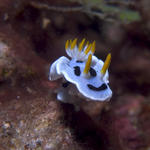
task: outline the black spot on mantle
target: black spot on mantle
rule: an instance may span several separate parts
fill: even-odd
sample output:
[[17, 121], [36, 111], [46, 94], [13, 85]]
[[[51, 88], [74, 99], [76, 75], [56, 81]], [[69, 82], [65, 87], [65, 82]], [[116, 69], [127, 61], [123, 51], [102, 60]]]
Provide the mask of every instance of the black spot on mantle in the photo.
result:
[[90, 88], [89, 89], [96, 91], [102, 91], [106, 89], [107, 89], [107, 85], [104, 83], [99, 87], [98, 88], [90, 84], [86, 85]]
[[83, 61], [78, 60], [75, 62], [79, 63], [83, 63]]
[[79, 66], [75, 66], [74, 69], [74, 73], [76, 76], [80, 76], [81, 73], [80, 68]]
[[91, 76], [94, 77], [97, 75], [96, 71], [92, 68], [91, 67], [89, 71]]

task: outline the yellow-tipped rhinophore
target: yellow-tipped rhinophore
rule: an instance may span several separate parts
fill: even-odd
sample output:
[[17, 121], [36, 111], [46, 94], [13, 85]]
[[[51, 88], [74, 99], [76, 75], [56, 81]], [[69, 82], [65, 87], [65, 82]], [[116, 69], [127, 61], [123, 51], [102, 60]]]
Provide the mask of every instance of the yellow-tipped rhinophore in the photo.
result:
[[91, 49], [92, 44], [88, 44], [90, 45], [87, 45], [87, 47], [84, 52], [86, 55], [88, 54]]
[[88, 58], [86, 62], [85, 67], [83, 72], [84, 74], [88, 74], [88, 72], [89, 72], [92, 60], [92, 54], [89, 54]]
[[110, 52], [107, 56], [103, 66], [101, 70], [101, 72], [104, 76], [106, 72], [106, 71], [108, 68], [110, 64], [111, 60], [111, 56]]
[[92, 44], [92, 47], [91, 51], [94, 55], [96, 44], [95, 40]]
[[72, 41], [71, 46], [71, 50], [74, 49], [75, 46], [77, 42], [77, 38], [76, 38]]
[[80, 53], [83, 48], [84, 42], [85, 42], [85, 38], [84, 38], [79, 45], [79, 48], [78, 49]]
[[67, 40], [65, 44], [65, 49], [67, 50], [69, 46], [69, 40]]

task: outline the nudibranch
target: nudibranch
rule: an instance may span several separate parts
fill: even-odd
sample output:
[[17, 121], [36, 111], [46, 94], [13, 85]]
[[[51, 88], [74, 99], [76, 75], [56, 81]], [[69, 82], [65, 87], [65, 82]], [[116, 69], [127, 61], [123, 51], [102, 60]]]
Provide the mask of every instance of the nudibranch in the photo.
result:
[[49, 79], [50, 80], [56, 80], [60, 78], [64, 78], [66, 80], [66, 84], [63, 84], [64, 88], [66, 88], [71, 83], [75, 85], [79, 93], [87, 99], [97, 101], [103, 101], [108, 100], [112, 97], [112, 92], [108, 84], [109, 83], [108, 76], [109, 76], [108, 69], [111, 59], [111, 54], [109, 53], [106, 58], [105, 62], [99, 59], [95, 56], [94, 57], [95, 47], [95, 41], [91, 43], [87, 42], [86, 44], [84, 38], [77, 46], [77, 38], [73, 40], [67, 40], [65, 46], [66, 52], [70, 58], [69, 60], [67, 57], [63, 56], [58, 59], [50, 66]]

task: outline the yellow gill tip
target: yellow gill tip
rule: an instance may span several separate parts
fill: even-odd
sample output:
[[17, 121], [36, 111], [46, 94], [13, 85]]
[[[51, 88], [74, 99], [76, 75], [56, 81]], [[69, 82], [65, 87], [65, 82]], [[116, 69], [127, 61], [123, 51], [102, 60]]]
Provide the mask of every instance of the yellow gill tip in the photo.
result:
[[110, 52], [107, 56], [103, 66], [101, 70], [102, 75], [105, 75], [106, 71], [109, 67], [111, 60], [111, 54]]
[[67, 50], [69, 46], [69, 40], [67, 40], [65, 44], [65, 49]]
[[85, 42], [85, 38], [84, 38], [79, 45], [79, 48], [78, 49], [80, 53], [83, 48], [84, 42]]
[[89, 45], [89, 41], [87, 41], [86, 44], [87, 47]]
[[91, 49], [92, 45], [93, 44], [88, 44], [86, 49], [85, 49], [84, 53], [87, 55]]
[[[69, 47], [71, 47], [72, 40], [70, 38], [69, 43]], [[71, 50], [71, 49], [70, 48], [70, 50]]]
[[72, 41], [70, 38], [69, 43], [71, 46]]
[[94, 54], [96, 45], [96, 42], [94, 41], [93, 40], [91, 52]]
[[85, 67], [83, 72], [84, 74], [88, 74], [88, 72], [89, 72], [92, 60], [92, 54], [89, 54], [88, 58], [86, 62]]
[[71, 43], [71, 50], [75, 48], [73, 47], [75, 47], [77, 42], [77, 38], [75, 38]]

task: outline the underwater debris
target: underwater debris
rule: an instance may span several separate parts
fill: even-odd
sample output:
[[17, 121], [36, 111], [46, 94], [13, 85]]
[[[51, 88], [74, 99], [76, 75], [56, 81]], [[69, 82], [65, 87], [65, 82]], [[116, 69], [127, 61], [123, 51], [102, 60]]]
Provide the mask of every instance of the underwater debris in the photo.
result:
[[[108, 76], [109, 76], [108, 72], [108, 68], [110, 64], [111, 58], [111, 54], [109, 54], [104, 62], [96, 57], [95, 55], [94, 57], [95, 47], [95, 41], [92, 43], [87, 42], [85, 45], [85, 39], [83, 39], [77, 47], [77, 38], [72, 41], [73, 40], [67, 40], [65, 46], [66, 52], [71, 59], [71, 60], [64, 56], [63, 56], [58, 59], [50, 66], [49, 79], [50, 81], [56, 80], [62, 77], [65, 81], [62, 86], [61, 90], [58, 91], [57, 95], [57, 99], [62, 101], [64, 102], [73, 101], [73, 97], [69, 97], [68, 87], [69, 88], [71, 82], [76, 87], [79, 93], [87, 99], [97, 101], [103, 101], [108, 100], [112, 97], [112, 92], [108, 84], [109, 83]], [[71, 100], [66, 100], [69, 99]]]

